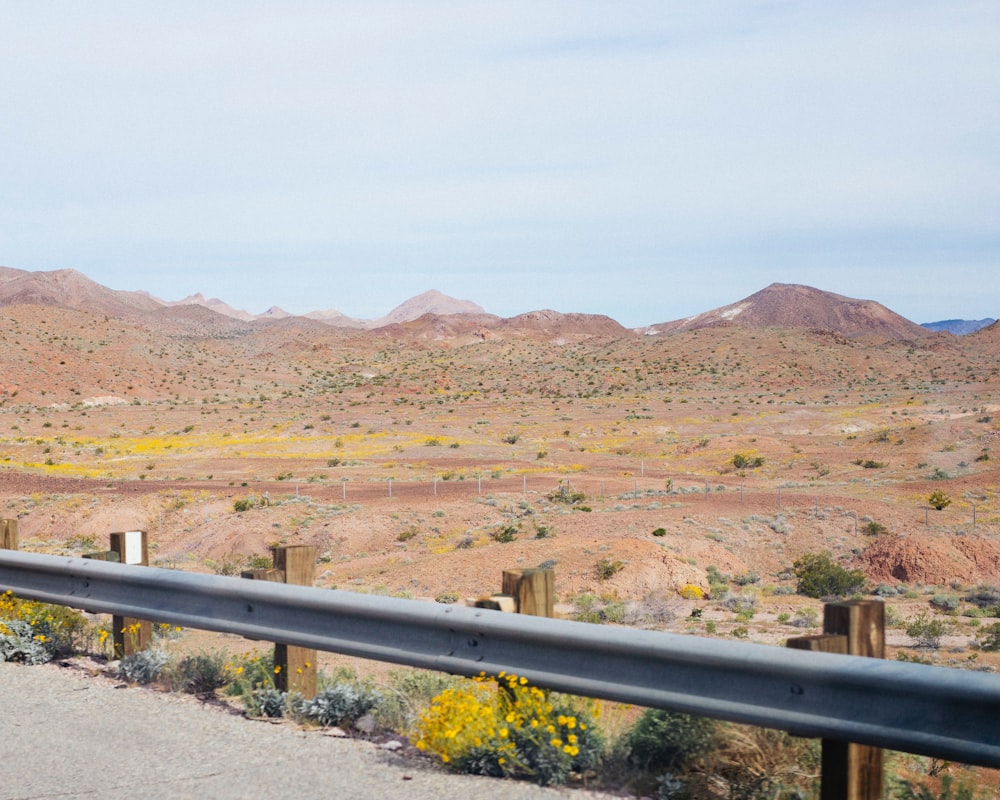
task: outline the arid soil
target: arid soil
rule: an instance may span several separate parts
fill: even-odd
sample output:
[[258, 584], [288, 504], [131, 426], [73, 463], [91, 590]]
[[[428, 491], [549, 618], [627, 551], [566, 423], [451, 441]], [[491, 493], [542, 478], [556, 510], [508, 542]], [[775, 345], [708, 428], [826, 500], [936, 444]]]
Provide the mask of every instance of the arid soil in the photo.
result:
[[[656, 336], [596, 331], [541, 315], [528, 327], [482, 331], [428, 318], [377, 332], [348, 332], [299, 318], [263, 326], [217, 318], [203, 308], [188, 318], [189, 326], [142, 324], [98, 314], [34, 306], [11, 306], [0, 325], [4, 364], [0, 428], [0, 499], [5, 517], [18, 517], [24, 548], [60, 554], [105, 548], [111, 530], [147, 529], [156, 565], [197, 571], [236, 572], [275, 544], [314, 544], [318, 550], [317, 585], [351, 590], [460, 601], [498, 591], [502, 569], [554, 561], [560, 612], [575, 613], [582, 595], [634, 605], [636, 619], [654, 607], [657, 626], [702, 633], [712, 620], [717, 633], [774, 641], [797, 631], [775, 620], [817, 602], [795, 596], [792, 565], [803, 554], [825, 551], [895, 593], [886, 599], [902, 618], [927, 609], [934, 594], [961, 595], [979, 584], [1000, 584], [1000, 510], [997, 503], [1000, 359], [996, 330], [959, 338], [943, 333], [909, 341], [844, 336], [811, 330], [716, 328]], [[714, 600], [683, 600], [677, 592], [688, 583], [710, 591], [709, 566], [732, 579], [731, 590], [755, 593], [759, 606], [752, 620], [740, 620]], [[954, 616], [955, 648], [972, 641], [976, 619]], [[939, 490], [952, 501], [944, 510], [930, 509], [927, 498]], [[934, 657], [958, 662], [974, 654], [966, 650]]]
[[[540, 313], [515, 324], [484, 326], [474, 317], [427, 318], [368, 332], [349, 331], [298, 318], [257, 325], [187, 306], [135, 319], [51, 307], [7, 306], [0, 323], [0, 510], [18, 521], [23, 549], [67, 555], [107, 549], [109, 532], [140, 528], [149, 532], [154, 566], [230, 574], [265, 562], [273, 545], [310, 544], [317, 548], [316, 586], [459, 603], [498, 591], [503, 569], [554, 564], [558, 614], [666, 630], [773, 643], [820, 630], [822, 602], [797, 595], [793, 564], [803, 555], [828, 551], [838, 564], [861, 571], [887, 603], [889, 655], [966, 668], [999, 669], [1000, 656], [973, 647], [982, 628], [995, 622], [966, 599], [978, 587], [1000, 587], [1000, 332], [995, 327], [961, 338], [939, 333], [909, 340], [857, 337], [806, 329], [722, 327], [646, 336], [591, 320]], [[243, 651], [263, 644], [190, 631], [170, 647]], [[922, 613], [947, 624], [938, 647], [920, 649], [905, 627]], [[928, 500], [937, 491], [951, 502], [939, 511]]]

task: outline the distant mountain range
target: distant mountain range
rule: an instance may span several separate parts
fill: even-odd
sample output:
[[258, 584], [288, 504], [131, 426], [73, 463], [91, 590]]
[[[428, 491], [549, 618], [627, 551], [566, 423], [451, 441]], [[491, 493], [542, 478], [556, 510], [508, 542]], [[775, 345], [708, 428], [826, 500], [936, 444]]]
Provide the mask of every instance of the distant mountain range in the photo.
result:
[[935, 332], [947, 332], [957, 335], [966, 335], [994, 324], [998, 320], [991, 318], [987, 318], [980, 320], [963, 320], [955, 319], [936, 322], [922, 323], [922, 327]]
[[871, 336], [905, 341], [944, 332], [962, 336], [995, 324], [995, 319], [973, 321], [951, 320], [917, 325], [874, 301], [850, 298], [806, 286], [775, 283], [738, 302], [680, 320], [659, 323], [630, 331], [607, 316], [540, 310], [505, 319], [490, 314], [472, 301], [455, 299], [432, 289], [410, 299], [377, 320], [358, 320], [331, 308], [297, 317], [275, 306], [258, 316], [232, 307], [222, 300], [197, 294], [170, 303], [143, 291], [112, 291], [73, 269], [31, 272], [0, 266], [0, 306], [25, 305], [54, 306], [134, 320], [176, 331], [213, 329], [222, 332], [269, 324], [321, 325], [356, 331], [380, 331], [384, 334], [424, 338], [471, 336], [482, 338], [514, 332], [562, 337], [643, 335], [655, 336], [714, 327], [780, 328], [822, 330], [848, 337]]

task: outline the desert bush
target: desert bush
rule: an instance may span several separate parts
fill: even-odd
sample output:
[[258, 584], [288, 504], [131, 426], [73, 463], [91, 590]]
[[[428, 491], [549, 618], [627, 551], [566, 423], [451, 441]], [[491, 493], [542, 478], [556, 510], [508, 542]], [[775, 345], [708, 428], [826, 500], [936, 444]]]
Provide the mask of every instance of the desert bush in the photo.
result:
[[888, 533], [888, 528], [884, 525], [874, 520], [870, 520], [865, 526], [863, 530], [864, 534], [871, 536], [879, 536]]
[[738, 586], [745, 586], [758, 583], [760, 582], [760, 576], [757, 572], [749, 571], [737, 575], [733, 577], [733, 582]]
[[381, 699], [374, 713], [381, 727], [390, 730], [402, 732], [409, 731], [416, 725], [420, 712], [429, 707], [434, 697], [447, 689], [455, 687], [465, 679], [435, 671], [412, 669], [390, 671], [386, 684], [381, 687]]
[[376, 708], [380, 698], [374, 689], [353, 683], [342, 682], [333, 684], [320, 690], [314, 698], [300, 702], [296, 710], [301, 716], [324, 727], [337, 726], [349, 726]]
[[412, 525], [399, 533], [396, 538], [398, 542], [406, 542], [416, 537], [420, 531], [416, 526]]
[[452, 604], [457, 603], [460, 598], [457, 592], [449, 591], [439, 593], [435, 597], [435, 602], [443, 604]]
[[289, 710], [289, 694], [272, 686], [266, 686], [252, 690], [247, 699], [246, 705], [247, 715], [251, 717], [282, 718]]
[[928, 497], [928, 503], [935, 509], [941, 511], [952, 503], [951, 498], [944, 492], [940, 490], [937, 490]]
[[516, 540], [519, 532], [519, 527], [512, 525], [504, 525], [499, 527], [490, 533], [490, 538], [499, 543], [508, 543]]
[[254, 501], [249, 497], [242, 498], [238, 498], [234, 501], [233, 506], [235, 512], [240, 513], [250, 510], [254, 507]]
[[667, 532], [665, 528], [659, 527], [652, 531], [652, 535], [656, 537], [661, 537], [665, 536]]
[[793, 571], [798, 581], [797, 589], [800, 594], [817, 599], [830, 596], [844, 596], [861, 590], [865, 583], [865, 575], [859, 570], [848, 570], [834, 563], [831, 556], [828, 552], [805, 554], [793, 563]]
[[988, 611], [992, 611], [992, 615], [996, 616], [1000, 616], [1000, 588], [985, 584], [981, 584], [962, 598], [967, 602], [970, 602], [979, 608]]
[[715, 746], [717, 739], [718, 723], [710, 719], [657, 709], [646, 709], [626, 736], [629, 758], [634, 767], [647, 771], [674, 771], [686, 767], [694, 760], [706, 754]]
[[705, 593], [699, 586], [692, 584], [685, 584], [679, 591], [680, 596], [686, 599], [690, 599], [697, 600], [704, 599]]
[[619, 560], [615, 560], [607, 558], [603, 558], [598, 561], [595, 567], [596, 576], [600, 580], [605, 580], [609, 579], [619, 572], [624, 568], [624, 564]]
[[622, 622], [626, 625], [645, 628], [656, 627], [670, 623], [676, 618], [676, 612], [674, 604], [667, 597], [651, 594], [641, 600], [625, 603]]
[[462, 773], [531, 779], [542, 785], [564, 784], [572, 772], [584, 772], [597, 766], [604, 751], [604, 741], [594, 722], [597, 707], [594, 702], [545, 692], [528, 684], [526, 679], [502, 673], [495, 679], [484, 675], [443, 691], [433, 699], [431, 707], [421, 714], [413, 732], [417, 748], [436, 755], [450, 768]]
[[795, 627], [802, 628], [813, 628], [819, 626], [819, 613], [817, 609], [811, 606], [807, 606], [797, 610], [794, 617], [790, 620], [789, 624]]
[[727, 592], [720, 600], [721, 604], [727, 609], [736, 613], [747, 612], [755, 612], [759, 603], [759, 598], [754, 594], [747, 594], [731, 592]]
[[977, 649], [989, 652], [995, 652], [1000, 651], [1000, 622], [997, 622], [983, 628], [978, 632], [974, 644]]
[[930, 599], [929, 604], [936, 609], [946, 613], [956, 613], [960, 606], [960, 600], [957, 596], [951, 595], [935, 595]]
[[88, 624], [86, 618], [78, 611], [62, 606], [24, 600], [16, 597], [9, 591], [0, 595], [0, 660], [21, 661], [31, 664], [41, 663], [69, 655], [79, 649], [85, 637]]
[[117, 674], [118, 678], [133, 683], [147, 685], [159, 680], [170, 660], [169, 655], [163, 651], [155, 649], [146, 649], [130, 655], [123, 657], [119, 663]]
[[229, 655], [219, 652], [186, 656], [171, 669], [168, 674], [172, 690], [195, 694], [209, 694], [231, 682], [233, 675]]
[[51, 656], [45, 649], [42, 643], [35, 638], [34, 631], [30, 624], [22, 620], [7, 620], [0, 623], [0, 661], [22, 662], [29, 665], [41, 664], [51, 660]]
[[907, 621], [905, 632], [913, 641], [916, 647], [931, 649], [937, 649], [940, 645], [940, 640], [947, 632], [950, 626], [945, 621], [938, 618], [931, 617], [925, 613], [922, 613]]
[[586, 499], [586, 495], [581, 491], [574, 490], [566, 483], [560, 482], [559, 486], [554, 490], [544, 496], [551, 502], [574, 506], [578, 505]]
[[761, 467], [765, 462], [764, 457], [750, 453], [738, 452], [732, 456], [731, 462], [734, 468], [739, 469], [751, 469]]

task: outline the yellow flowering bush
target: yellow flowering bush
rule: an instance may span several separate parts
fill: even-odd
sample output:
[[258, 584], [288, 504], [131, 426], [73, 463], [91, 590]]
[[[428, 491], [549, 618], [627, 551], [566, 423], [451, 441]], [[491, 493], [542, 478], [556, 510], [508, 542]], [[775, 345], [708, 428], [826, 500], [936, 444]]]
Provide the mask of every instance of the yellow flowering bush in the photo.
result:
[[19, 599], [9, 591], [0, 596], [0, 660], [21, 660], [31, 663], [40, 663], [67, 655], [73, 651], [87, 628], [86, 619], [77, 611], [65, 607]]
[[699, 586], [688, 583], [683, 586], [679, 591], [680, 596], [686, 599], [691, 599], [695, 600], [704, 599], [705, 595], [704, 591]]
[[457, 687], [446, 689], [434, 698], [430, 708], [420, 715], [414, 734], [418, 749], [437, 755], [445, 764], [459, 772], [504, 777], [531, 778], [544, 785], [564, 783], [572, 772], [584, 772], [598, 766], [603, 749], [603, 740], [594, 722], [599, 713], [597, 702], [552, 694], [530, 685], [525, 678], [502, 673], [494, 679], [484, 674]]

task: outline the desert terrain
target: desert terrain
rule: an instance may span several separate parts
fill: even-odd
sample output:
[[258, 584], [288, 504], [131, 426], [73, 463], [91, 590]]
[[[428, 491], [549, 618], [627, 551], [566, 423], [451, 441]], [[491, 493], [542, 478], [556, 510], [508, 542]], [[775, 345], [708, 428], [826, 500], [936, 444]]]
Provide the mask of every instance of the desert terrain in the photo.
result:
[[[458, 604], [499, 591], [503, 569], [547, 565], [555, 570], [558, 616], [772, 644], [821, 630], [822, 601], [798, 595], [793, 565], [804, 554], [829, 553], [836, 564], [865, 573], [867, 591], [887, 602], [888, 656], [990, 672], [1000, 668], [1000, 655], [975, 647], [981, 629], [995, 622], [971, 600], [975, 592], [1000, 593], [1000, 323], [963, 336], [923, 330], [883, 308], [797, 287], [770, 287], [757, 298], [686, 321], [630, 331], [607, 318], [542, 311], [507, 320], [476, 312], [444, 313], [417, 309], [383, 325], [350, 327], [301, 317], [239, 318], [195, 303], [165, 306], [106, 290], [73, 273], [53, 292], [51, 273], [15, 298], [0, 292], [0, 510], [19, 523], [22, 550], [71, 555], [106, 549], [111, 531], [147, 530], [155, 567], [232, 575], [267, 563], [273, 545], [308, 544], [317, 547], [316, 586]], [[224, 649], [241, 654], [266, 644], [189, 630], [169, 646], [180, 653]], [[940, 640], [923, 647], [905, 629], [923, 615], [945, 623]], [[350, 662], [357, 669], [384, 676], [387, 665]], [[951, 501], [939, 511], [928, 500], [936, 491]], [[996, 772], [979, 770], [981, 785], [995, 785]], [[338, 667], [346, 658], [323, 654], [320, 664]]]
[[[262, 323], [234, 319], [194, 304], [122, 314], [92, 298], [5, 305], [0, 328], [0, 500], [5, 518], [18, 518], [23, 548], [67, 555], [105, 548], [111, 530], [148, 530], [156, 566], [231, 574], [265, 558], [274, 544], [313, 544], [319, 554], [317, 586], [460, 603], [498, 590], [501, 569], [554, 562], [560, 613], [571, 615], [616, 603], [632, 623], [698, 633], [777, 641], [797, 631], [775, 621], [818, 602], [795, 596], [791, 565], [803, 554], [828, 551], [844, 566], [861, 569], [902, 620], [939, 595], [959, 596], [980, 584], [1000, 584], [1000, 512], [997, 495], [1000, 424], [1000, 329], [995, 325], [962, 337], [898, 325], [861, 336], [854, 313], [851, 334], [795, 325], [755, 327], [727, 324], [632, 332], [605, 318], [540, 312], [512, 321], [474, 314], [434, 315], [360, 331], [293, 316]], [[756, 597], [756, 613], [747, 621], [711, 600], [683, 599], [678, 592], [689, 583], [710, 594], [719, 574]], [[953, 615], [953, 649], [930, 657], [952, 663], [968, 659], [976, 621]], [[952, 503], [940, 511], [927, 505], [931, 492], [945, 492]], [[803, 313], [802, 299], [790, 298], [785, 314]]]

